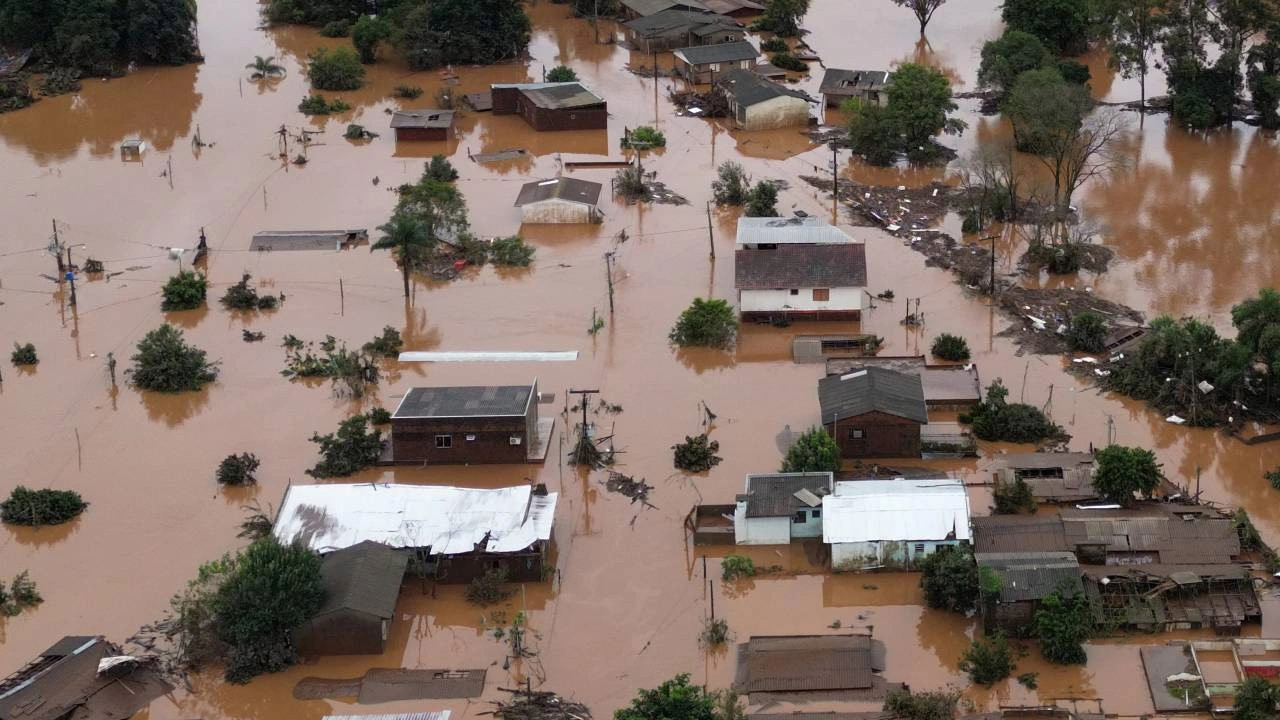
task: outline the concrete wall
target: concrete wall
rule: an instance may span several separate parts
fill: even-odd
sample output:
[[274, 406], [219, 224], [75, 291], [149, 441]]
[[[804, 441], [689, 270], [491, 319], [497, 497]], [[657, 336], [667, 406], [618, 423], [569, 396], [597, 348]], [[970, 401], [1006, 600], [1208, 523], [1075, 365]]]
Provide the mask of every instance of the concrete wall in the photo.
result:
[[553, 198], [522, 206], [522, 222], [530, 224], [573, 223], [589, 223], [593, 221], [593, 207], [584, 204]]
[[822, 529], [821, 506], [813, 508], [807, 508], [797, 511], [805, 513], [805, 521], [801, 523], [794, 522], [794, 515], [791, 521], [791, 538], [807, 538], [822, 537]]
[[754, 518], [745, 518], [745, 504], [739, 504], [739, 508], [735, 513], [735, 540], [737, 544], [750, 545], [785, 545], [791, 543], [791, 522], [789, 517]]
[[782, 311], [786, 309], [797, 311], [840, 310], [852, 310], [861, 311], [864, 307], [865, 292], [863, 288], [829, 288], [829, 301], [813, 301], [813, 288], [798, 288], [798, 294], [792, 295], [789, 289], [753, 290], [740, 290], [739, 295], [739, 307], [741, 312], [761, 312]]
[[774, 129], [807, 125], [809, 118], [809, 103], [803, 99], [789, 96], [783, 96], [740, 109], [734, 114], [738, 127], [747, 131]]
[[920, 560], [936, 551], [939, 547], [959, 545], [959, 541], [898, 541], [885, 540], [875, 541], [831, 544], [832, 570], [845, 571], [877, 568], [896, 569], [913, 569]]

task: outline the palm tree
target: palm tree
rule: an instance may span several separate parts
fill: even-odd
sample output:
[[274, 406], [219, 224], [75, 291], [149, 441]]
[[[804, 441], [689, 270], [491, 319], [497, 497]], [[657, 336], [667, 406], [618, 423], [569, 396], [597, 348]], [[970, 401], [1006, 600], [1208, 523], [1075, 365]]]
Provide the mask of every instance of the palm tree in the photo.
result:
[[384, 224], [376, 228], [384, 234], [371, 245], [371, 250], [393, 249], [397, 251], [402, 271], [404, 290], [404, 296], [408, 299], [410, 291], [409, 276], [413, 257], [429, 253], [435, 247], [435, 239], [419, 219], [405, 212], [397, 212]]
[[283, 76], [286, 71], [284, 66], [274, 63], [274, 56], [269, 57], [255, 56], [255, 61], [245, 66], [253, 71], [250, 78], [257, 80], [272, 77]]

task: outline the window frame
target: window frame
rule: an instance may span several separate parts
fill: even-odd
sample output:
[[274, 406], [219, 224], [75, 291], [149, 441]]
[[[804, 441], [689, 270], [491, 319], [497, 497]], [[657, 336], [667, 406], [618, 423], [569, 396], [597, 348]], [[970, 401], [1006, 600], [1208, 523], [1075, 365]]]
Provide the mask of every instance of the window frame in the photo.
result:
[[435, 447], [437, 450], [448, 449], [452, 449], [452, 434], [435, 434]]

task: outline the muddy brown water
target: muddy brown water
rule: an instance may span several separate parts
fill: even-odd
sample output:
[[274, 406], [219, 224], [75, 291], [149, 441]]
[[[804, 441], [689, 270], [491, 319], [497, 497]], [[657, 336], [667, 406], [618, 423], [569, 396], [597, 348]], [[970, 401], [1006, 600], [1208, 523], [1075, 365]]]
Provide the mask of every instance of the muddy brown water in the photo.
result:
[[[788, 437], [816, 422], [818, 367], [790, 363], [791, 335], [859, 329], [884, 335], [889, 354], [922, 352], [944, 330], [967, 335], [984, 381], [1003, 376], [1015, 397], [1049, 408], [1080, 449], [1106, 441], [1110, 419], [1118, 442], [1154, 448], [1173, 479], [1200, 484], [1207, 499], [1248, 507], [1267, 539], [1280, 542], [1280, 508], [1261, 474], [1280, 463], [1280, 446], [1246, 447], [1216, 432], [1171, 426], [1138, 403], [1105, 395], [1063, 372], [1060, 358], [1024, 356], [997, 334], [1008, 321], [898, 241], [869, 228], [850, 229], [868, 244], [871, 290], [894, 289], [898, 303], [881, 303], [858, 324], [743, 329], [736, 352], [671, 351], [665, 336], [677, 313], [697, 294], [732, 298], [734, 211], [712, 211], [717, 262], [709, 262], [705, 204], [715, 163], [737, 159], [756, 177], [789, 180], [779, 208], [830, 214], [831, 201], [797, 180], [828, 165], [829, 153], [795, 130], [742, 134], [670, 111], [666, 80], [645, 79], [624, 69], [650, 60], [593, 40], [591, 28], [558, 5], [534, 5], [533, 60], [525, 65], [457, 69], [456, 94], [540, 76], [542, 67], [567, 62], [611, 103], [608, 132], [532, 133], [518, 118], [462, 113], [456, 141], [397, 146], [387, 128], [390, 107], [431, 107], [443, 77], [386, 61], [371, 68], [367, 88], [340, 95], [355, 108], [335, 118], [306, 119], [295, 111], [308, 86], [297, 63], [311, 48], [333, 43], [304, 28], [258, 29], [258, 3], [230, 0], [201, 6], [202, 66], [143, 70], [0, 118], [0, 343], [34, 342], [42, 360], [32, 372], [3, 367], [1, 491], [18, 484], [78, 490], [92, 505], [81, 518], [61, 528], [0, 530], [0, 576], [28, 568], [46, 600], [38, 609], [0, 623], [0, 671], [9, 672], [64, 634], [104, 634], [118, 641], [161, 614], [200, 563], [235, 549], [242, 504], [274, 505], [315, 459], [310, 433], [330, 431], [348, 412], [392, 404], [412, 385], [539, 382], [546, 392], [590, 385], [625, 410], [611, 419], [624, 472], [655, 486], [647, 509], [603, 489], [603, 472], [586, 476], [558, 462], [563, 423], [546, 466], [370, 470], [354, 479], [496, 487], [536, 479], [561, 492], [556, 531], [560, 569], [555, 584], [526, 586], [503, 610], [527, 611], [538, 657], [502, 668], [507, 646], [493, 637], [491, 612], [465, 604], [461, 588], [405, 586], [384, 657], [328, 658], [235, 687], [207, 673], [148, 711], [151, 718], [318, 718], [329, 712], [421, 709], [422, 702], [359, 707], [343, 702], [293, 700], [292, 687], [301, 677], [355, 678], [371, 667], [489, 667], [486, 700], [525, 678], [584, 701], [602, 718], [643, 688], [683, 671], [715, 688], [730, 682], [734, 653], [701, 651], [695, 638], [710, 607], [700, 555], [685, 543], [680, 524], [695, 501], [730, 501], [746, 474], [776, 468]], [[1185, 134], [1153, 115], [1130, 141], [1138, 161], [1130, 170], [1084, 188], [1076, 201], [1120, 260], [1107, 275], [1066, 279], [1146, 312], [1196, 314], [1226, 328], [1231, 304], [1277, 281], [1273, 181], [1280, 166], [1274, 138], [1242, 126], [1204, 138]], [[830, 576], [797, 548], [751, 550], [752, 556], [790, 571], [727, 588], [719, 580], [717, 552], [707, 553], [717, 613], [727, 618], [735, 638], [871, 626], [889, 648], [886, 677], [922, 688], [967, 684], [956, 661], [976, 629], [972, 620], [925, 610], [913, 575]], [[366, 250], [255, 254], [246, 251], [255, 230], [378, 225], [390, 214], [394, 185], [414, 180], [432, 152], [451, 153], [478, 234], [522, 233], [539, 248], [534, 268], [516, 271], [470, 270], [452, 284], [417, 283], [408, 307], [392, 259]], [[810, 41], [830, 66], [874, 68], [915, 59], [942, 66], [964, 89], [973, 85], [981, 42], [1000, 33], [994, 0], [942, 8], [921, 45], [911, 14], [888, 4], [814, 0]], [[623, 127], [648, 123], [666, 132], [670, 145], [644, 159], [690, 206], [631, 206], [606, 199], [602, 226], [521, 228], [513, 201], [522, 182], [554, 175], [565, 158], [616, 156]], [[283, 333], [363, 343], [387, 324], [402, 330], [409, 350], [578, 350], [575, 364], [387, 365], [387, 378], [360, 403], [281, 377]], [[966, 692], [978, 707], [1073, 696], [1102, 696], [1112, 712], [1149, 712], [1135, 644], [1163, 637], [1091, 643], [1087, 667], [1049, 668], [1033, 649], [1018, 670], [1040, 672], [1037, 692], [1010, 682]], [[222, 363], [218, 382], [201, 393], [159, 396], [109, 384], [104, 357], [115, 352], [123, 372], [136, 340], [166, 319]], [[279, 311], [243, 316], [216, 306], [187, 313], [161, 313], [158, 288], [177, 266], [164, 249], [193, 246], [201, 226], [209, 235], [214, 299], [244, 271], [288, 299]], [[712, 407], [724, 462], [704, 477], [673, 474], [669, 446], [699, 429], [699, 400]], [[92, 255], [118, 276], [79, 282], [77, 309], [51, 280], [55, 263], [44, 251], [53, 218], [78, 261]], [[263, 458], [258, 488], [220, 492], [211, 476], [222, 456], [243, 450]], [[322, 130], [304, 168], [280, 164], [274, 131]], [[949, 141], [962, 152], [1005, 132], [997, 119], [976, 117], [976, 101], [960, 102], [971, 131]], [[877, 170], [854, 164], [841, 169], [851, 177], [893, 184], [936, 180], [943, 170]], [[1104, 58], [1090, 56], [1096, 92], [1113, 101], [1136, 98], [1136, 82], [1107, 76]], [[258, 54], [277, 56], [290, 71], [278, 82], [251, 83], [242, 66]], [[609, 315], [603, 256], [623, 229], [629, 238], [617, 246], [615, 312]], [[921, 297], [927, 326], [911, 331], [897, 323], [906, 297]], [[466, 155], [523, 146], [531, 156], [483, 167]], [[149, 142], [142, 163], [121, 163], [116, 148], [128, 136]], [[976, 481], [985, 475], [984, 460], [934, 463]], [[348, 121], [383, 134], [363, 145], [341, 139]], [[421, 85], [427, 94], [402, 104], [387, 97], [401, 83]], [[470, 716], [487, 709], [484, 700], [431, 702]], [[1017, 240], [998, 241], [999, 271], [1012, 272]], [[607, 319], [600, 335], [587, 335], [593, 308]], [[580, 170], [574, 175], [608, 184], [610, 170]], [[1257, 633], [1276, 635], [1280, 616], [1272, 611]], [[267, 333], [263, 343], [241, 342], [243, 327]], [[975, 488], [974, 506], [985, 508], [990, 496]], [[210, 147], [192, 150], [196, 128]]]

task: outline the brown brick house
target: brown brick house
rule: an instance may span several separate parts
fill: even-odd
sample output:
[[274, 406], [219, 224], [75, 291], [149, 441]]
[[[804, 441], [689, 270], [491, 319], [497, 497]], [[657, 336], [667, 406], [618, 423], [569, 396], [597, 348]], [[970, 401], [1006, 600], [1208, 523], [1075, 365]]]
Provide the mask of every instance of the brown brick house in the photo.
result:
[[823, 425], [840, 447], [843, 458], [859, 458], [920, 457], [922, 449], [921, 430], [929, 421], [920, 376], [871, 367], [843, 375], [834, 375], [820, 379], [818, 390]]
[[530, 126], [539, 131], [584, 130], [607, 129], [608, 114], [606, 101], [576, 81], [514, 84], [496, 84], [491, 86], [492, 110], [495, 115], [519, 114]]
[[489, 464], [524, 463], [544, 458], [554, 419], [549, 417], [540, 424], [538, 414], [538, 393], [536, 380], [529, 386], [418, 387], [408, 392], [393, 415], [390, 442], [390, 461], [395, 464]]
[[395, 132], [396, 141], [446, 141], [452, 136], [453, 132], [455, 114], [453, 110], [443, 109], [431, 109], [427, 110], [399, 110], [393, 114], [390, 126]]

